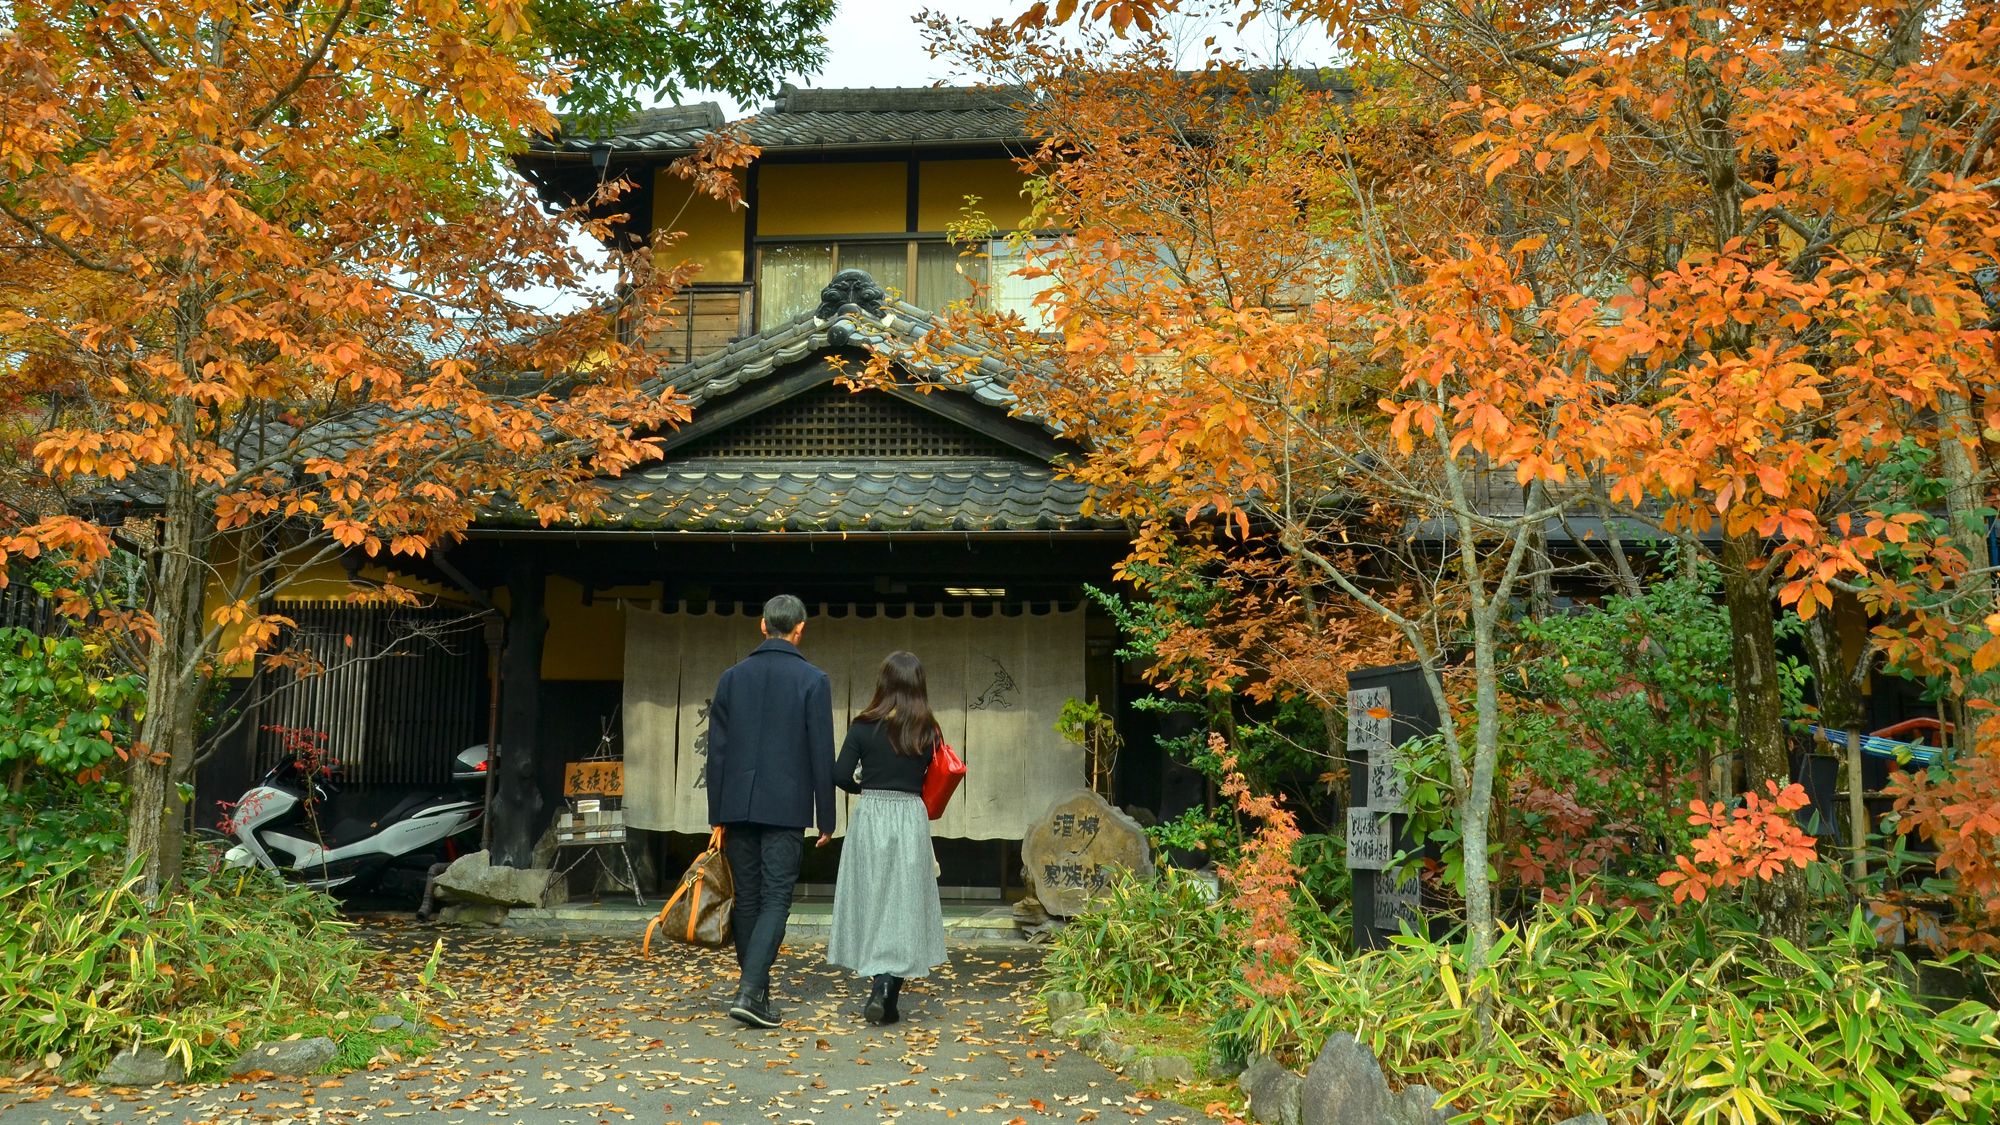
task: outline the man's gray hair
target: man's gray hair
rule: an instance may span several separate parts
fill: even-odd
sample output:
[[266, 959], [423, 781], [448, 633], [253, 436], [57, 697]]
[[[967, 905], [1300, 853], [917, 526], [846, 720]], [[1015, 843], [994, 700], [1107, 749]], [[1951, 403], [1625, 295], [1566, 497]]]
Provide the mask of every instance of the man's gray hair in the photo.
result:
[[807, 614], [806, 607], [800, 598], [789, 594], [779, 594], [766, 602], [762, 612], [762, 619], [768, 633], [774, 637], [786, 637], [805, 621]]

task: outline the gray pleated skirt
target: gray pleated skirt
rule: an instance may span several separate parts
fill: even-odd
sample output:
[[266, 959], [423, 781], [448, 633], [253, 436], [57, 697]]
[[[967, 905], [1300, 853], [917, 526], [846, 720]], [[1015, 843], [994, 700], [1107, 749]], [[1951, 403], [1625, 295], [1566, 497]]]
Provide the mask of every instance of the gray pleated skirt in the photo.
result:
[[920, 977], [947, 960], [928, 816], [921, 797], [912, 793], [865, 789], [850, 812], [835, 890], [828, 961], [870, 977], [884, 973], [902, 977]]

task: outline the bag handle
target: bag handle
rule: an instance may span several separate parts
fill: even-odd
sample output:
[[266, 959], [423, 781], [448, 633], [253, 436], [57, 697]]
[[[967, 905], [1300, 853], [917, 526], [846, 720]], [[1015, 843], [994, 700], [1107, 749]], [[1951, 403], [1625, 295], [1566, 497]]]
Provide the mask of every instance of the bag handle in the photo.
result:
[[[658, 915], [649, 922], [642, 940], [642, 958], [649, 956], [651, 939], [655, 929], [665, 922], [667, 914], [679, 899], [693, 887], [698, 887], [703, 866], [708, 859], [720, 853], [725, 839], [725, 829], [721, 826], [715, 826], [712, 831], [708, 848], [692, 862], [682, 878], [679, 886], [663, 905]], [[698, 915], [699, 893], [698, 888], [691, 904], [688, 941], [692, 941], [694, 924]]]

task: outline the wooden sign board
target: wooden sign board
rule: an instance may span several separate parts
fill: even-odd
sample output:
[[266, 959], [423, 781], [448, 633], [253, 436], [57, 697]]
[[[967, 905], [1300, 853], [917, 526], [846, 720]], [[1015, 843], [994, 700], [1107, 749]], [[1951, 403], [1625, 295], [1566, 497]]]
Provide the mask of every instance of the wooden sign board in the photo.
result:
[[1406, 921], [1414, 934], [1425, 934], [1422, 911], [1421, 890], [1416, 864], [1412, 862], [1374, 872], [1374, 928], [1395, 933]]
[[594, 761], [568, 764], [565, 771], [564, 794], [569, 797], [585, 796], [623, 797], [623, 764], [619, 761]]
[[1365, 807], [1349, 807], [1347, 818], [1347, 865], [1350, 869], [1379, 871], [1387, 869], [1395, 852], [1395, 844], [1391, 814], [1374, 812]]

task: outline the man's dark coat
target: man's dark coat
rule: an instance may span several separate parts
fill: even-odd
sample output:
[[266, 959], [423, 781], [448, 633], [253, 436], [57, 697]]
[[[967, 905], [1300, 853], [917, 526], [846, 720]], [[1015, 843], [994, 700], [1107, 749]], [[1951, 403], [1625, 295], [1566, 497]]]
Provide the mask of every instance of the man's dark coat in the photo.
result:
[[728, 669], [720, 679], [709, 711], [706, 771], [711, 825], [747, 823], [803, 829], [813, 824], [816, 809], [819, 831], [830, 834], [834, 826], [833, 766], [835, 759], [829, 679], [825, 672], [810, 664], [793, 644], [776, 638], [766, 640], [747, 658]]

